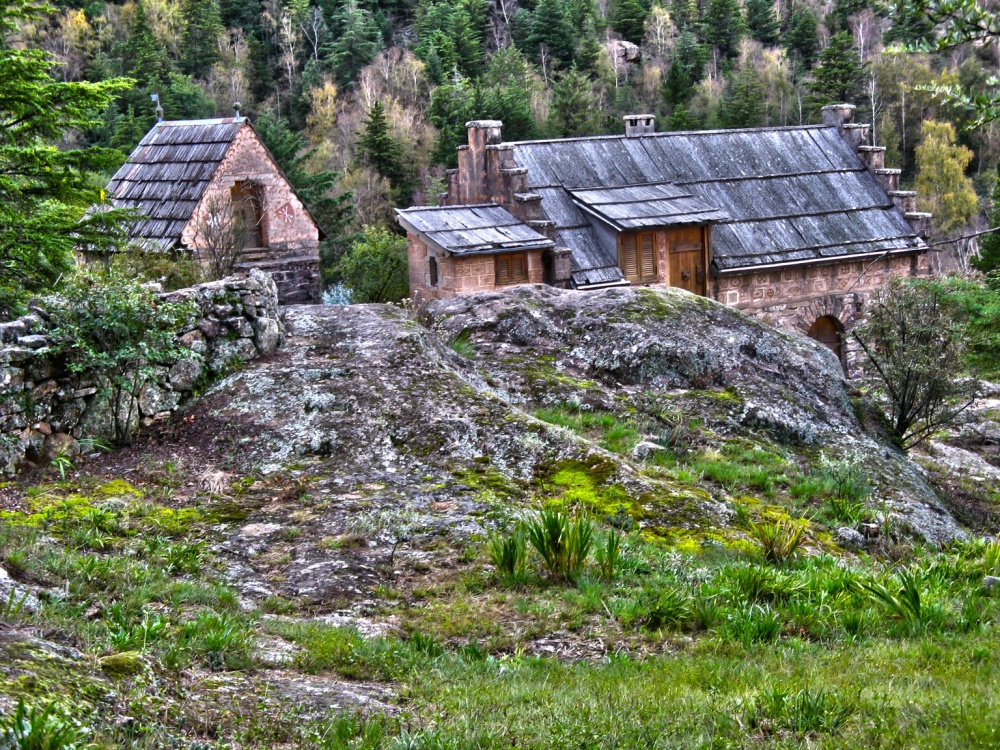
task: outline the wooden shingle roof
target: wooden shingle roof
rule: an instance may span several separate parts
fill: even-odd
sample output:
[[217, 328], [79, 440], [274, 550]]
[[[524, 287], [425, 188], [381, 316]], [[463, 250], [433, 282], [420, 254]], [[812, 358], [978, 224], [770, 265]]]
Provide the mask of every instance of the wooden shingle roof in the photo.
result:
[[833, 126], [803, 126], [780, 128], [678, 132], [521, 142], [510, 144], [517, 166], [527, 168], [529, 190], [542, 196], [542, 210], [556, 225], [558, 243], [572, 249], [574, 283], [579, 286], [621, 280], [615, 250], [602, 242], [580, 204], [579, 196], [632, 186], [665, 185], [688, 194], [701, 205], [715, 209], [725, 216], [704, 222], [713, 224], [713, 263], [719, 273], [791, 262], [815, 262], [851, 255], [919, 251], [925, 245]]
[[244, 118], [225, 118], [209, 120], [159, 122], [147, 133], [125, 163], [113, 177], [107, 188], [109, 202], [115, 207], [136, 209], [144, 218], [138, 221], [131, 231], [133, 239], [149, 250], [168, 251], [180, 242], [181, 235], [240, 129], [249, 125]]
[[555, 243], [512, 215], [509, 211], [495, 204], [468, 205], [433, 207], [419, 207], [395, 211], [401, 224], [443, 250], [458, 256], [549, 248]]

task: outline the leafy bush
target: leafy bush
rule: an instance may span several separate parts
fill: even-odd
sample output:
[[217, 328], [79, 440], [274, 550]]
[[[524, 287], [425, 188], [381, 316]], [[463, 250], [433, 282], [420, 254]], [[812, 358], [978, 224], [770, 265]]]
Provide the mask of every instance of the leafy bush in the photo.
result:
[[594, 538], [594, 527], [592, 522], [585, 518], [571, 519], [560, 511], [544, 511], [526, 522], [527, 537], [531, 544], [542, 558], [551, 576], [558, 579], [570, 579], [579, 574], [590, 553]]
[[359, 240], [355, 242], [340, 261], [339, 268], [345, 286], [350, 292], [350, 298], [353, 303], [375, 303], [398, 302], [409, 295], [408, 264], [404, 238], [380, 227], [366, 226]]
[[127, 442], [138, 423], [138, 396], [143, 387], [155, 376], [156, 366], [171, 364], [183, 356], [194, 356], [177, 343], [177, 336], [195, 317], [194, 303], [164, 303], [153, 291], [138, 284], [120, 269], [113, 268], [104, 273], [82, 272], [67, 285], [62, 296], [51, 298], [49, 326], [53, 353], [63, 359], [70, 371], [94, 379], [110, 413], [107, 426], [110, 438], [119, 445]]
[[749, 536], [760, 545], [762, 555], [767, 562], [779, 564], [793, 557], [804, 539], [805, 531], [805, 524], [783, 519], [775, 522], [750, 523]]

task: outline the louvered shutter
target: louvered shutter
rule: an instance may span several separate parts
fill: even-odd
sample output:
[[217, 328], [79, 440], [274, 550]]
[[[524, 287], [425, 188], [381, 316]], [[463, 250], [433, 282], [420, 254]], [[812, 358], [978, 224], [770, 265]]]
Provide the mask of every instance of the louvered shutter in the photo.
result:
[[512, 281], [523, 281], [527, 280], [527, 275], [525, 265], [525, 256], [520, 254], [510, 256], [510, 273]]
[[630, 281], [639, 281], [639, 272], [637, 260], [636, 235], [633, 233], [623, 234], [621, 241], [620, 264], [623, 275]]
[[509, 284], [511, 281], [511, 276], [509, 256], [505, 255], [496, 255], [496, 276], [498, 285]]
[[655, 236], [651, 233], [643, 233], [639, 235], [640, 247], [639, 259], [640, 271], [640, 277], [642, 281], [656, 281], [657, 277], [653, 238]]

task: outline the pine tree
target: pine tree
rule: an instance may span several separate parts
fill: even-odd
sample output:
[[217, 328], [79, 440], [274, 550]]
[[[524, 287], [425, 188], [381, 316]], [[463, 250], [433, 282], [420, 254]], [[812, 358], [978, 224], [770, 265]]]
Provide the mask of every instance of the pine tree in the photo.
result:
[[333, 29], [335, 41], [330, 45], [329, 62], [337, 84], [341, 87], [348, 87], [361, 71], [377, 55], [380, 45], [380, 32], [371, 12], [359, 5], [356, 0], [343, 0], [334, 17]]
[[648, 13], [647, 9], [640, 0], [615, 0], [612, 18], [612, 28], [628, 41], [638, 44], [643, 41], [645, 34], [645, 23]]
[[355, 217], [353, 193], [347, 192], [335, 196], [339, 173], [328, 170], [313, 171], [309, 166], [316, 152], [315, 148], [307, 148], [304, 134], [291, 131], [287, 121], [265, 114], [255, 120], [255, 129], [303, 203], [326, 235], [320, 246], [320, 264], [324, 284], [334, 283], [338, 280], [336, 270], [340, 257], [357, 236], [349, 231]]
[[746, 7], [746, 25], [752, 37], [766, 46], [776, 45], [780, 31], [780, 25], [772, 0], [747, 0]]
[[431, 122], [439, 132], [432, 158], [434, 162], [452, 168], [457, 166], [457, 147], [465, 142], [466, 137], [465, 122], [471, 119], [472, 92], [467, 80], [456, 71], [446, 83], [434, 89], [428, 114]]
[[764, 90], [753, 64], [749, 60], [729, 77], [723, 98], [720, 119], [723, 127], [732, 128], [759, 127], [764, 124], [765, 106]]
[[700, 12], [697, 0], [671, 0], [669, 11], [671, 19], [677, 29], [688, 28], [693, 29], [698, 27], [700, 20]]
[[667, 103], [674, 106], [688, 102], [695, 92], [697, 85], [703, 77], [705, 64], [707, 60], [707, 51], [686, 27], [678, 37], [671, 59], [670, 67], [661, 85], [661, 94]]
[[22, 23], [46, 24], [50, 10], [30, 0], [5, 0], [0, 3], [0, 124], [0, 229], [0, 319], [10, 319], [26, 296], [46, 290], [73, 267], [74, 248], [105, 250], [124, 241], [126, 212], [111, 209], [80, 220], [88, 206], [103, 201], [98, 175], [108, 173], [123, 161], [120, 151], [109, 149], [64, 149], [55, 147], [71, 132], [86, 132], [100, 123], [95, 114], [105, 111], [113, 98], [131, 87], [131, 81], [119, 78], [98, 83], [57, 81], [52, 75], [56, 65], [52, 57], [37, 49], [23, 49], [12, 40]]
[[684, 104], [678, 104], [674, 109], [667, 121], [666, 128], [669, 131], [676, 131], [695, 130], [701, 128], [701, 121], [696, 117], [686, 108]]
[[543, 46], [547, 49], [554, 59], [567, 64], [573, 60], [576, 46], [576, 33], [571, 22], [569, 6], [562, 0], [540, 0], [532, 16], [531, 30], [526, 41], [528, 49], [534, 54], [538, 54]]
[[815, 80], [809, 85], [819, 103], [853, 102], [859, 97], [864, 71], [860, 59], [860, 53], [855, 45], [853, 35], [845, 31], [831, 37], [829, 45], [820, 55], [818, 65], [813, 72]]
[[599, 110], [596, 99], [591, 91], [589, 79], [573, 67], [554, 85], [553, 98], [548, 124], [549, 132], [555, 137], [572, 137], [593, 135], [599, 132], [598, 114]]
[[907, 46], [916, 46], [929, 41], [933, 38], [934, 25], [925, 12], [915, 4], [907, 0], [895, 0], [891, 16], [893, 25], [883, 34], [883, 42], [887, 45], [898, 41]]
[[949, 233], [963, 228], [975, 214], [978, 209], [978, 199], [970, 179], [964, 173], [973, 157], [973, 152], [964, 146], [955, 144], [955, 129], [950, 123], [925, 120], [922, 126], [922, 140], [916, 151], [917, 176], [914, 187], [934, 215], [933, 220], [935, 228], [944, 233]]
[[733, 57], [739, 48], [739, 44], [746, 32], [742, 10], [739, 4], [739, 0], [709, 0], [703, 18], [704, 40], [710, 45], [715, 47], [723, 57]]
[[396, 205], [404, 206], [409, 205], [415, 185], [413, 173], [406, 162], [403, 146], [391, 134], [382, 101], [376, 101], [371, 108], [357, 143], [359, 161], [372, 168], [388, 180], [393, 190], [393, 198]]
[[141, 1], [136, 4], [133, 22], [124, 45], [124, 56], [125, 68], [138, 83], [150, 89], [165, 85], [168, 75], [172, 68], [171, 62], [164, 51], [155, 39], [149, 24], [145, 3]]
[[[979, 243], [979, 256], [973, 260], [973, 266], [984, 273], [992, 273], [1000, 269], [1000, 232], [995, 232], [982, 236]], [[1000, 162], [997, 166], [997, 180], [992, 191], [992, 206], [989, 213], [988, 222], [990, 228], [1000, 227]]]
[[182, 37], [181, 68], [185, 73], [197, 77], [204, 77], [213, 63], [218, 59], [218, 36], [223, 30], [219, 7], [217, 0], [182, 0], [181, 13], [184, 23], [184, 29]]
[[819, 46], [816, 17], [807, 6], [797, 6], [790, 16], [789, 28], [785, 38], [786, 46], [790, 56], [794, 58], [801, 70], [809, 70], [815, 62]]
[[589, 14], [582, 23], [581, 40], [576, 57], [577, 66], [580, 71], [591, 77], [596, 77], [601, 56], [605, 54], [603, 46], [598, 39], [594, 21]]
[[450, 38], [455, 48], [456, 63], [461, 71], [467, 76], [473, 78], [477, 77], [483, 73], [485, 65], [485, 52], [482, 38], [478, 36], [476, 26], [467, 11], [462, 7], [454, 11], [451, 17], [450, 32]]

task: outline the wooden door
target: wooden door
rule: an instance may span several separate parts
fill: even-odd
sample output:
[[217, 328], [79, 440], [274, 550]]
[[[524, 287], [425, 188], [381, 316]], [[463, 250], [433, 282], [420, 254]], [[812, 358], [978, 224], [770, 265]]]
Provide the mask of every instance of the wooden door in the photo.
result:
[[668, 282], [670, 286], [681, 288], [698, 295], [706, 295], [706, 280], [705, 249], [701, 226], [671, 230], [668, 235], [669, 251], [669, 263]]
[[831, 316], [822, 316], [813, 323], [808, 330], [807, 335], [832, 350], [843, 363], [842, 348], [842, 337], [843, 325], [835, 318]]

